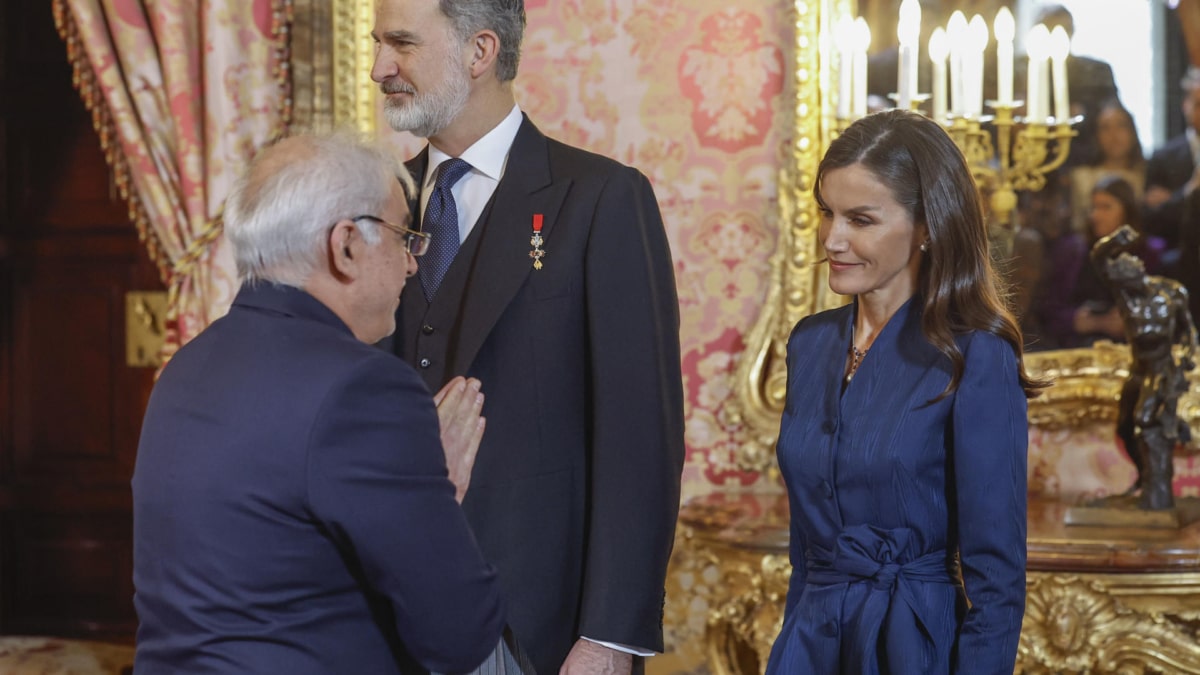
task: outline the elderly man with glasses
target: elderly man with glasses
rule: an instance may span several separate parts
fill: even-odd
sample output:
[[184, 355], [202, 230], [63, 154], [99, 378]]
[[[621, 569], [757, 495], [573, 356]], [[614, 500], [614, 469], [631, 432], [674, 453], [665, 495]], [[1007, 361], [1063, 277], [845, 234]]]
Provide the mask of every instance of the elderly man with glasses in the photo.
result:
[[345, 136], [304, 136], [287, 139], [263, 151], [227, 200], [225, 222], [243, 284], [229, 313], [180, 350], [161, 373], [145, 417], [133, 481], [135, 606], [139, 616], [136, 669], [140, 673], [385, 673], [471, 670], [493, 651], [506, 624], [495, 571], [483, 558], [460, 508], [484, 426], [479, 382], [456, 378], [434, 398], [410, 366], [371, 345], [391, 333], [401, 292], [430, 243], [429, 235], [412, 231], [406, 195], [415, 189], [406, 171], [381, 151]]

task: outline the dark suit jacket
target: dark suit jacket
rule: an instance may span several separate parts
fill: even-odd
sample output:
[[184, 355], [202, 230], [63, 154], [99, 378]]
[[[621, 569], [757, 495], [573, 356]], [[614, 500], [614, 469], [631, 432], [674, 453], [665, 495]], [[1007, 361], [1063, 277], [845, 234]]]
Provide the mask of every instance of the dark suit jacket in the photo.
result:
[[1171, 199], [1156, 208], [1147, 208], [1144, 215], [1145, 227], [1148, 232], [1161, 236], [1173, 247], [1179, 244], [1179, 232], [1183, 215], [1185, 196], [1182, 189], [1194, 172], [1195, 167], [1190, 145], [1185, 134], [1179, 134], [1153, 153], [1146, 166], [1146, 189], [1153, 187], [1162, 187], [1172, 192]]
[[437, 418], [428, 390], [408, 366], [357, 340], [333, 312], [303, 291], [264, 284], [240, 290], [230, 312], [181, 349], [167, 365], [154, 390], [145, 417], [133, 481], [135, 606], [139, 617], [137, 673], [273, 673], [302, 674], [414, 672], [426, 667], [454, 673], [475, 668], [496, 645], [504, 623], [495, 571], [483, 560], [453, 493], [439, 439]]
[[[485, 555], [499, 570], [513, 631], [540, 673], [556, 673], [574, 641], [581, 636], [662, 651], [661, 623], [665, 569], [672, 545], [684, 451], [678, 304], [668, 243], [651, 185], [639, 171], [544, 137], [526, 118], [514, 141], [504, 174], [487, 209], [460, 250], [431, 305], [425, 301], [420, 283], [410, 283], [403, 293], [394, 350], [417, 367], [432, 391], [461, 373], [482, 380], [487, 427], [464, 506]], [[543, 215], [544, 267], [534, 271], [530, 256], [533, 215]], [[425, 172], [426, 152], [408, 166], [418, 180]]]

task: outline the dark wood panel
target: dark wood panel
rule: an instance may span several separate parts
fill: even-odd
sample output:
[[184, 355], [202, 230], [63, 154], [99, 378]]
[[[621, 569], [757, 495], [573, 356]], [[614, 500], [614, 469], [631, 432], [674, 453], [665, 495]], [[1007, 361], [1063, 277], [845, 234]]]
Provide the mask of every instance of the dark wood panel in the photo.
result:
[[[112, 357], [123, 332], [118, 330], [121, 306], [115, 285], [70, 284], [60, 279], [47, 282], [33, 281], [21, 284], [15, 298], [15, 324], [22, 327], [14, 342], [14, 378], [15, 456], [14, 481], [21, 482], [27, 473], [72, 472], [72, 460], [93, 464], [100, 460], [114, 460], [116, 440], [109, 407], [117, 378]], [[88, 330], [74, 330], [79, 326], [87, 326]]]
[[17, 512], [8, 524], [13, 554], [8, 579], [22, 581], [8, 589], [10, 610], [17, 619], [10, 627], [13, 632], [115, 638], [127, 635], [136, 629], [136, 618], [132, 608], [132, 581], [128, 573], [131, 568], [131, 522], [126, 513], [92, 514], [85, 518], [46, 516]]
[[133, 466], [141, 416], [152, 381], [152, 371], [124, 366], [124, 295], [126, 290], [138, 287], [137, 260], [60, 261], [42, 256], [36, 266], [20, 265], [14, 303], [14, 324], [21, 328], [14, 334], [12, 391], [14, 427], [12, 483], [19, 485], [54, 475], [74, 474], [76, 483], [127, 486]]
[[[37, 143], [13, 142], [9, 160], [11, 174], [12, 219], [9, 224], [11, 235], [15, 237], [47, 236], [62, 232], [94, 231], [125, 232], [129, 223], [126, 205], [117, 196], [110, 180], [107, 164], [91, 125], [91, 117], [80, 103], [33, 116], [27, 109], [9, 116], [8, 129], [14, 139], [32, 136], [39, 139]], [[49, 137], [39, 133], [48, 124], [62, 131]], [[45, 100], [50, 94], [40, 93], [27, 100]]]
[[142, 414], [152, 385], [153, 371], [124, 364], [124, 296], [127, 291], [163, 288], [128, 217], [126, 204], [116, 194], [89, 115], [73, 88], [63, 45], [54, 29], [48, 0], [0, 0], [0, 143], [4, 149], [0, 173], [0, 632], [99, 638], [131, 642], [136, 625], [132, 605], [132, 524], [129, 486]]

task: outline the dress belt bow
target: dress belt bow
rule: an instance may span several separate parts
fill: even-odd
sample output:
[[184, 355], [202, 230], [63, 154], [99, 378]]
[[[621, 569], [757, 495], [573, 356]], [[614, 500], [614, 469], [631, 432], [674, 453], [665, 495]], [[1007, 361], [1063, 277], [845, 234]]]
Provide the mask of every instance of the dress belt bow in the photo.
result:
[[[858, 630], [854, 630], [853, 658], [861, 656], [861, 666], [848, 672], [879, 672], [885, 662], [887, 673], [920, 673], [930, 665], [917, 645], [934, 646], [928, 607], [918, 599], [911, 582], [918, 581], [957, 585], [956, 575], [948, 567], [946, 550], [936, 550], [904, 562], [912, 533], [907, 527], [888, 530], [865, 525], [848, 527], [837, 538], [834, 549], [826, 557], [816, 552], [807, 563], [806, 584], [869, 583], [871, 589], [857, 618]], [[884, 642], [879, 640], [881, 630]]]

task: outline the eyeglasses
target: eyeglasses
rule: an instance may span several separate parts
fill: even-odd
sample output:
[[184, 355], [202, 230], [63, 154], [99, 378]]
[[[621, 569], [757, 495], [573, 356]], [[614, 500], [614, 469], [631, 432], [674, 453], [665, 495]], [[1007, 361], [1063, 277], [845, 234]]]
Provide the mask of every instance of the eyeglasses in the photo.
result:
[[415, 257], [419, 257], [426, 253], [430, 245], [431, 237], [430, 233], [415, 231], [402, 226], [396, 225], [376, 216], [368, 215], [361, 215], [349, 219], [353, 221], [368, 220], [375, 222], [390, 230], [399, 234], [404, 238], [406, 250]]

